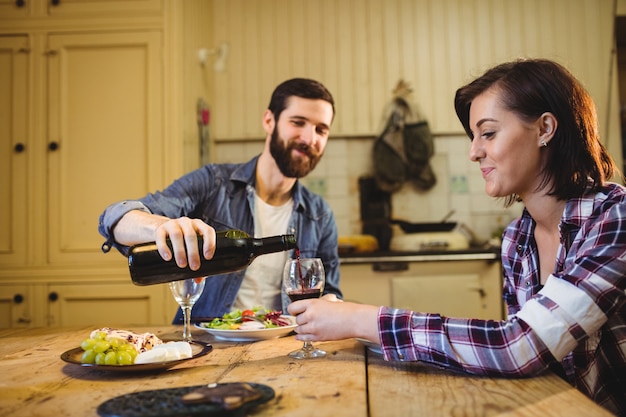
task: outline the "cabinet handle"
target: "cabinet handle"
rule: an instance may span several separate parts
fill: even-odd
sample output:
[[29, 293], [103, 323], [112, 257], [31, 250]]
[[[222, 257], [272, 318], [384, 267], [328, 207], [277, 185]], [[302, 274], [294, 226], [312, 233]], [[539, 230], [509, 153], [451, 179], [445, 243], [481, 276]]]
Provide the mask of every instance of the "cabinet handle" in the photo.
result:
[[475, 288], [477, 287], [469, 287], [468, 290], [470, 291], [474, 291], [478, 292], [480, 297], [483, 298], [485, 298], [487, 294], [485, 290], [481, 287]]
[[31, 320], [26, 318], [21, 317], [21, 318], [18, 319], [18, 323], [23, 324], [27, 324], [31, 323]]
[[58, 142], [50, 142], [48, 145], [48, 150], [53, 152], [57, 150], [58, 150], [59, 146]]
[[51, 5], [56, 6], [58, 6], [60, 4], [60, 0], [51, 0]]
[[15, 3], [15, 4], [18, 8], [26, 6], [25, 5], [25, 1], [23, 0], [16, 0]]
[[48, 296], [49, 301], [53, 302], [58, 300], [58, 294], [55, 292], [50, 292]]
[[16, 145], [15, 143], [14, 149], [15, 153], [21, 153], [25, 151], [25, 145], [22, 143], [17, 143]]
[[22, 303], [24, 299], [23, 295], [19, 294], [15, 294], [13, 298], [13, 302], [16, 304], [20, 304]]

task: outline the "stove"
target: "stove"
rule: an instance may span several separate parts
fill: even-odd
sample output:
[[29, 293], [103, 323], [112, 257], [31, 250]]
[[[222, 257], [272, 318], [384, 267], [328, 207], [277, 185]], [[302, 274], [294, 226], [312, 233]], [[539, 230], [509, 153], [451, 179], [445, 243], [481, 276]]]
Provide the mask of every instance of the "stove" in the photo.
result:
[[390, 242], [390, 250], [400, 252], [436, 251], [449, 250], [468, 250], [470, 246], [468, 238], [461, 232], [454, 230], [446, 232], [429, 232], [394, 234]]

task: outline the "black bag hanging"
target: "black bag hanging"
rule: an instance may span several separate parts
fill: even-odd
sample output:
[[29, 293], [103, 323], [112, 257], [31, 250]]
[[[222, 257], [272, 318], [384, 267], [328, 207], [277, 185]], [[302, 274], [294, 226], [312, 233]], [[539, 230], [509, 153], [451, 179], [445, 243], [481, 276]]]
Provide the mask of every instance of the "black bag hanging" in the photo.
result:
[[418, 123], [404, 126], [403, 134], [405, 153], [409, 162], [407, 178], [412, 181], [417, 188], [423, 190], [428, 190], [436, 184], [436, 178], [429, 162], [434, 152], [434, 143], [427, 121], [423, 121]]
[[411, 90], [405, 82], [401, 80], [394, 91], [394, 98], [389, 106], [389, 115], [382, 133], [375, 141], [373, 149], [374, 171], [374, 176], [380, 189], [389, 192], [394, 192], [400, 189], [407, 180], [411, 181], [418, 190], [428, 190], [436, 184], [436, 177], [429, 163], [430, 159], [434, 153], [434, 141], [427, 121], [423, 120], [406, 99]]

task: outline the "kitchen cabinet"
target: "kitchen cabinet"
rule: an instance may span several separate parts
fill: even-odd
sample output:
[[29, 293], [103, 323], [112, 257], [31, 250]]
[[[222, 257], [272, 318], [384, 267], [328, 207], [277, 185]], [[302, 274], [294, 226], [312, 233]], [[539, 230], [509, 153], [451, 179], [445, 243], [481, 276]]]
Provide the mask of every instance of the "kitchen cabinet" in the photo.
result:
[[[48, 34], [40, 39], [37, 35], [0, 37], [1, 61], [0, 77], [3, 87], [0, 97], [7, 120], [1, 126], [2, 165], [3, 172], [1, 222], [10, 233], [0, 234], [2, 265], [50, 264], [110, 264], [115, 259], [103, 256], [100, 247], [103, 239], [97, 233], [97, 217], [106, 205], [127, 196], [144, 194], [145, 190], [158, 184], [163, 148], [159, 124], [162, 113], [162, 76], [159, 69], [160, 35], [153, 32], [102, 33], [88, 34]], [[29, 66], [45, 66], [45, 85], [38, 89], [37, 84], [28, 82]], [[44, 44], [41, 49], [30, 49], [29, 44]], [[45, 62], [36, 62], [42, 55]], [[36, 94], [25, 94], [34, 89]], [[25, 102], [32, 97], [33, 104]], [[44, 108], [39, 103], [49, 103]]]
[[6, 328], [53, 326], [92, 325], [120, 326], [129, 325], [148, 325], [152, 323], [170, 323], [178, 306], [174, 300], [167, 285], [160, 285], [145, 287], [129, 286], [123, 283], [111, 283], [103, 280], [85, 284], [69, 282], [11, 285], [0, 285], [0, 327]]
[[[42, 304], [38, 293], [42, 289], [36, 285], [19, 284], [15, 285], [0, 285], [0, 328], [12, 328], [38, 326], [44, 326], [43, 319], [44, 315], [36, 310], [41, 308]], [[42, 318], [41, 322], [37, 322], [38, 318]]]
[[0, 189], [0, 221], [7, 232], [0, 235], [0, 261], [3, 266], [45, 265], [112, 264], [114, 257], [104, 257], [99, 249], [103, 239], [97, 234], [97, 218], [102, 209], [111, 202], [130, 196], [137, 196], [162, 184], [163, 148], [162, 130], [163, 106], [161, 33], [152, 30], [82, 33], [31, 32], [23, 35], [0, 35], [0, 98], [3, 122], [0, 126], [0, 145], [2, 149], [2, 181]]
[[27, 171], [28, 165], [26, 150], [30, 147], [27, 131], [27, 119], [28, 63], [27, 59], [28, 41], [27, 36], [0, 36], [0, 198], [0, 263], [4, 265], [24, 265], [26, 258], [26, 235], [27, 225], [26, 216], [28, 181]]
[[138, 32], [77, 34], [52, 34], [47, 37], [48, 65], [48, 137], [46, 147], [48, 211], [48, 264], [104, 263], [116, 261], [112, 256], [103, 256], [100, 248], [103, 238], [96, 232], [97, 219], [103, 208], [112, 202], [132, 196], [139, 196], [160, 184], [160, 168], [163, 162], [163, 150], [161, 122], [163, 93], [160, 60], [161, 35], [157, 32], [139, 31]]
[[[195, 113], [181, 110], [181, 103], [194, 110], [199, 92], [200, 67], [187, 44], [191, 35], [196, 34], [193, 47], [208, 44], [200, 34], [202, 1], [164, 2], [157, 0], [134, 0], [122, 2], [87, 0], [67, 0], [59, 2], [25, 1], [23, 7], [0, 0], [0, 231], [0, 303], [5, 313], [0, 326], [53, 326], [118, 323], [125, 318], [130, 323], [153, 325], [170, 323], [176, 306], [166, 286], [140, 288], [132, 285], [125, 258], [115, 251], [106, 255], [100, 250], [104, 239], [97, 231], [99, 215], [108, 204], [128, 198], [135, 198], [163, 187], [182, 173], [186, 148], [182, 140], [184, 117], [195, 127]], [[187, 86], [195, 80], [194, 89]]]
[[13, 18], [36, 17], [59, 16], [90, 16], [106, 14], [113, 15], [127, 15], [134, 12], [148, 13], [153, 12], [155, 13], [161, 11], [162, 0], [126, 0], [122, 1], [100, 0], [0, 0], [0, 18]]
[[502, 300], [502, 284], [501, 265], [494, 253], [492, 259], [472, 259], [472, 255], [468, 255], [465, 260], [446, 260], [444, 255], [441, 260], [411, 260], [411, 257], [389, 256], [382, 261], [364, 258], [357, 261], [349, 258], [342, 258], [340, 269], [341, 277], [341, 286], [345, 300], [369, 304], [389, 306], [423, 312], [437, 313], [452, 317], [468, 317], [488, 319], [504, 319], [504, 308]]

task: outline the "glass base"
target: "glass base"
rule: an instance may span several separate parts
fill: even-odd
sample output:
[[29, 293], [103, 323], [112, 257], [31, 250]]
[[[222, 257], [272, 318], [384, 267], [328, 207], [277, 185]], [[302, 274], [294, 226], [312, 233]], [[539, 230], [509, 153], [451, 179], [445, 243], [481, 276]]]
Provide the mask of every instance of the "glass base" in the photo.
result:
[[304, 346], [299, 350], [291, 352], [288, 356], [295, 359], [305, 359], [318, 358], [322, 358], [326, 356], [326, 352], [320, 349], [314, 347], [311, 342], [305, 342]]

